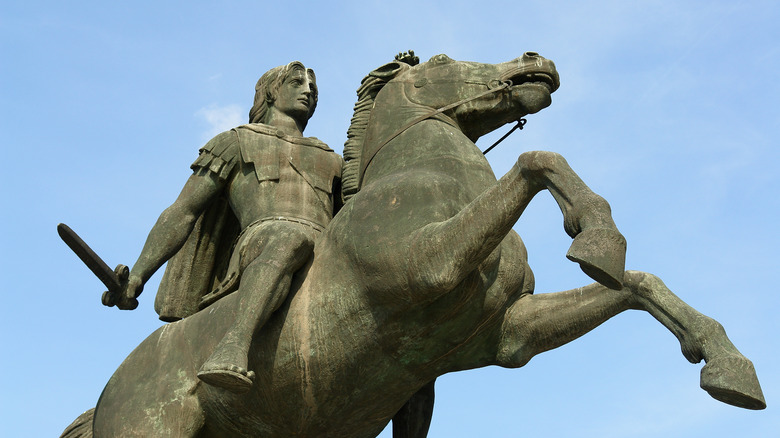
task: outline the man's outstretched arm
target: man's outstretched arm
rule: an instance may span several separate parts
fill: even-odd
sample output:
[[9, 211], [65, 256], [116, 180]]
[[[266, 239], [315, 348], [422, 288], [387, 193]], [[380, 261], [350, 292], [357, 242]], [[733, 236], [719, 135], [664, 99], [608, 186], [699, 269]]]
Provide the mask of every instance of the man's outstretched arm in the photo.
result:
[[149, 234], [139, 257], [131, 271], [126, 288], [118, 306], [121, 310], [134, 308], [134, 301], [141, 294], [144, 285], [153, 274], [184, 245], [194, 226], [199, 216], [209, 204], [222, 190], [225, 183], [212, 173], [205, 171], [201, 171], [190, 176], [178, 197], [171, 206], [164, 210]]

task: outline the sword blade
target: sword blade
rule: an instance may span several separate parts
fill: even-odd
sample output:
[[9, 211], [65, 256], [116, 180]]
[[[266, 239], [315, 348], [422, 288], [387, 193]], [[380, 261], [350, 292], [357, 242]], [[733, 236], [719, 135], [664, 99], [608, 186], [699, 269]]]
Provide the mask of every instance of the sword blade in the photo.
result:
[[69, 227], [63, 223], [57, 224], [57, 230], [60, 237], [68, 246], [82, 261], [101, 281], [112, 293], [119, 293], [121, 290], [121, 285], [116, 273]]

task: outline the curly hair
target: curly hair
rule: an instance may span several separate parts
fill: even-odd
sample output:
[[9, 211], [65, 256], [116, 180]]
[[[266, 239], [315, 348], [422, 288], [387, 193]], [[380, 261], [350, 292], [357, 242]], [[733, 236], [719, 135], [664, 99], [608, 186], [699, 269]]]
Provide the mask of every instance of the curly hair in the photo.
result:
[[307, 117], [307, 121], [313, 114], [317, 104], [318, 94], [318, 90], [316, 84], [316, 77], [312, 69], [306, 69], [304, 65], [298, 61], [294, 61], [286, 65], [276, 67], [263, 74], [255, 86], [255, 94], [253, 107], [249, 110], [249, 123], [265, 123], [269, 108], [275, 100], [279, 89], [283, 83], [294, 71], [299, 69], [305, 71], [314, 85], [312, 96], [313, 103]]

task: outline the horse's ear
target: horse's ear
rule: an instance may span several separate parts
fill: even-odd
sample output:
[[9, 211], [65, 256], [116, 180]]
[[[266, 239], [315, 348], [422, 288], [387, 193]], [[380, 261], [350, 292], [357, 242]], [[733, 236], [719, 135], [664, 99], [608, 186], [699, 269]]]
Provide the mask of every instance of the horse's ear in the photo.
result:
[[454, 62], [455, 61], [445, 54], [440, 54], [433, 56], [428, 62], [435, 65], [445, 64]]
[[378, 78], [383, 80], [388, 81], [394, 78], [401, 73], [411, 68], [407, 63], [403, 62], [393, 61], [382, 66], [369, 73], [369, 76]]

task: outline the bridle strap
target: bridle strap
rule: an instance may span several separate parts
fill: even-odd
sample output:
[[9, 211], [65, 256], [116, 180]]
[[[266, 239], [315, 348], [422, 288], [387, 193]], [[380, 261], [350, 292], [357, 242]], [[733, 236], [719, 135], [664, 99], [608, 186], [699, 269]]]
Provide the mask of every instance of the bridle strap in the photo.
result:
[[[504, 90], [512, 86], [512, 80], [501, 81], [501, 85], [495, 88], [492, 88], [471, 97], [460, 100], [415, 118], [408, 122], [383, 141], [374, 151], [374, 152], [365, 164], [361, 166], [363, 170], [360, 176], [361, 186], [363, 176], [366, 170], [373, 159], [384, 146], [411, 127], [422, 121], [436, 116], [456, 107], [466, 103], [480, 98], [492, 93], [496, 93]], [[502, 138], [499, 142], [504, 139]]]

